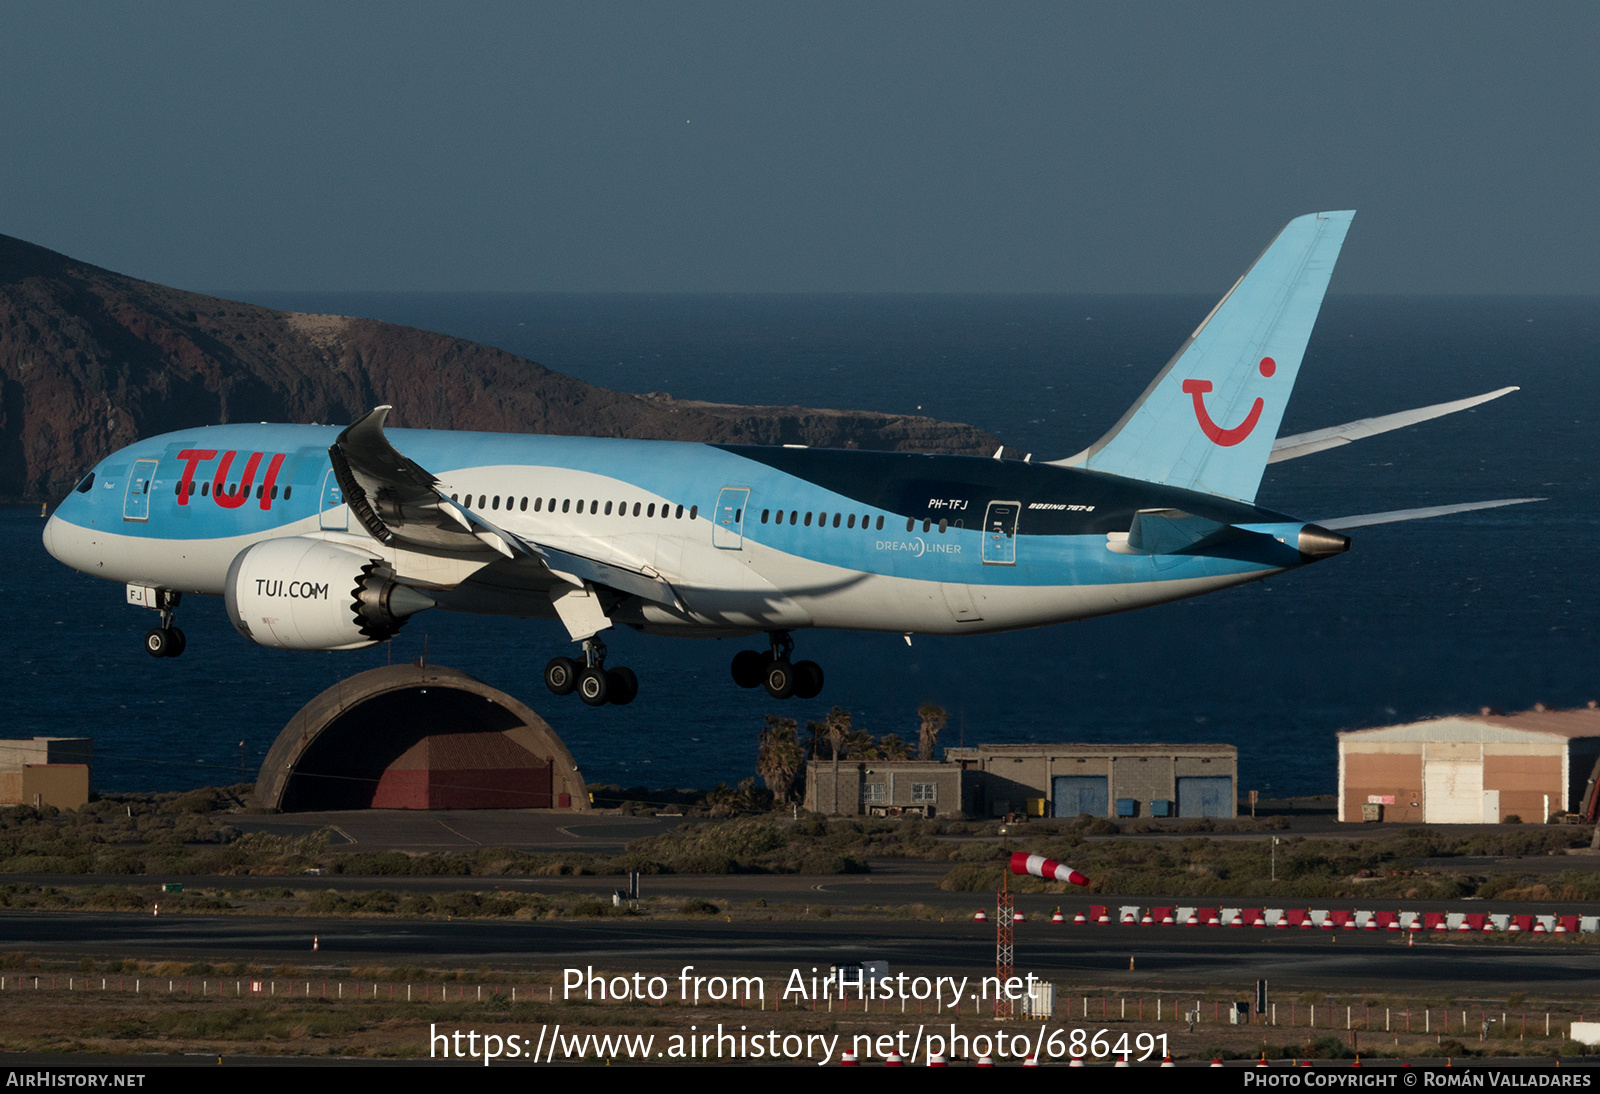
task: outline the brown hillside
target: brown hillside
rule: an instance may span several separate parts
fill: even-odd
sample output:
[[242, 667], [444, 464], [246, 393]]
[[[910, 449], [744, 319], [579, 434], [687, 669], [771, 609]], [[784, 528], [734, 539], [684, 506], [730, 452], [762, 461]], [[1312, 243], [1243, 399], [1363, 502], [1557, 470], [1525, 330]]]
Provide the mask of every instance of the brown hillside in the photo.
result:
[[394, 405], [393, 424], [413, 427], [957, 453], [988, 454], [999, 445], [994, 436], [972, 427], [920, 417], [853, 411], [734, 406], [619, 393], [591, 385], [500, 350], [447, 336], [367, 319], [283, 312], [169, 288], [117, 274], [0, 234], [0, 500], [37, 500], [58, 498], [96, 459], [140, 437], [192, 426], [235, 421], [348, 423], [379, 403]]

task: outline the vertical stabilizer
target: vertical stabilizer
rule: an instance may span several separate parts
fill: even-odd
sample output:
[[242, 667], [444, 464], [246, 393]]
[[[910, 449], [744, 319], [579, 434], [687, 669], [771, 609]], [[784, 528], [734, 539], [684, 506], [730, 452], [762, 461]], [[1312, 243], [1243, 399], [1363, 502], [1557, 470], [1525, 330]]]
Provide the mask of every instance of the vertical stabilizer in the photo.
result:
[[1307, 214], [1290, 222], [1205, 319], [1120, 421], [1092, 447], [1060, 463], [1132, 478], [1198, 490], [1253, 502], [1353, 211]]

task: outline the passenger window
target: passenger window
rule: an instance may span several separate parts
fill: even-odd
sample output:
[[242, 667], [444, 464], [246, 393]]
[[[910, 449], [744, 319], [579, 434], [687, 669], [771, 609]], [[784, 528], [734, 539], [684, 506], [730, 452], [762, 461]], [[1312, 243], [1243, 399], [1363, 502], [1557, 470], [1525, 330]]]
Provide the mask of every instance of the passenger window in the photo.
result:
[[676, 519], [682, 519], [684, 512], [683, 507], [679, 504], [676, 508]]
[[181, 496], [183, 492], [183, 484], [180, 480], [175, 486], [175, 496]]
[[[283, 495], [285, 500], [289, 499], [292, 490], [292, 486], [285, 486]], [[191, 483], [191, 495], [193, 492], [193, 488]]]
[[847, 528], [854, 529], [856, 522], [856, 517], [853, 513], [848, 516], [847, 524]]
[[691, 520], [697, 519], [698, 508], [696, 504], [695, 506], [691, 506], [690, 513], [689, 515]]
[[208, 480], [207, 482], [201, 484], [201, 496], [209, 496], [209, 488], [210, 484]]
[[770, 513], [770, 509], [763, 509], [760, 523], [765, 524], [769, 522]]
[[[835, 513], [832, 519], [832, 526], [836, 528], [840, 527], [841, 519], [841, 514]], [[852, 524], [853, 522], [853, 516], [852, 518]]]
[[948, 527], [948, 519], [942, 519], [939, 523], [939, 532], [942, 534], [946, 534]]
[[542, 511], [543, 498], [533, 498], [534, 510], [537, 513]]
[[483, 495], [479, 495], [478, 500], [478, 507], [480, 510], [487, 507], [487, 497]]
[[570, 499], [562, 499], [562, 512], [565, 513], [569, 512], [570, 504]]
[[907, 517], [906, 530], [908, 533], [913, 531], [914, 527], [914, 518]]
[[809, 510], [804, 517], [804, 525], [808, 527], [811, 526], [813, 515]]
[[612, 514], [612, 504], [609, 500], [605, 503], [604, 514], [608, 516]]
[[498, 511], [500, 507], [501, 498], [497, 495], [492, 497], [492, 509]]
[[931, 520], [925, 518], [922, 524], [922, 531], [925, 533], [929, 532], [931, 528]]
[[279, 488], [275, 483], [271, 489], [271, 497], [273, 500], [277, 500], [279, 493]]
[[654, 519], [656, 507], [654, 503], [651, 503], [647, 508], [646, 516]]
[[632, 515], [635, 517], [639, 517], [641, 511], [641, 507], [640, 503], [634, 502], [633, 509]]

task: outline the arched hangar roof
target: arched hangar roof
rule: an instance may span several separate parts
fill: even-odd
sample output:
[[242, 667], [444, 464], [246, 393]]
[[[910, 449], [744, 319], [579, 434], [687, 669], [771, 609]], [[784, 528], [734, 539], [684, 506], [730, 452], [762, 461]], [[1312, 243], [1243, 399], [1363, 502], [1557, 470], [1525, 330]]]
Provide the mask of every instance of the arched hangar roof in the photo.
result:
[[340, 681], [307, 703], [286, 725], [270, 749], [258, 776], [255, 795], [260, 805], [282, 811], [369, 808], [544, 808], [588, 810], [583, 778], [571, 754], [554, 730], [523, 702], [463, 672], [440, 666], [400, 665], [369, 670]]

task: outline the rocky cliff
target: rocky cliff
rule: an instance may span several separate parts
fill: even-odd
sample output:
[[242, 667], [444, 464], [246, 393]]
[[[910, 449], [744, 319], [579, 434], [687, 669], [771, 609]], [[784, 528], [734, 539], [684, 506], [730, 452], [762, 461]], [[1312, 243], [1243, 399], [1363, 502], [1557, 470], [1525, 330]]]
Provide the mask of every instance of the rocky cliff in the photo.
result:
[[143, 436], [204, 424], [246, 421], [347, 423], [378, 404], [393, 404], [392, 425], [414, 427], [976, 454], [993, 453], [999, 442], [983, 430], [928, 418], [858, 411], [736, 406], [621, 393], [599, 388], [506, 352], [452, 337], [361, 318], [283, 312], [187, 292], [120, 275], [0, 234], [0, 500], [50, 500], [60, 496], [96, 459]]

